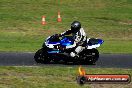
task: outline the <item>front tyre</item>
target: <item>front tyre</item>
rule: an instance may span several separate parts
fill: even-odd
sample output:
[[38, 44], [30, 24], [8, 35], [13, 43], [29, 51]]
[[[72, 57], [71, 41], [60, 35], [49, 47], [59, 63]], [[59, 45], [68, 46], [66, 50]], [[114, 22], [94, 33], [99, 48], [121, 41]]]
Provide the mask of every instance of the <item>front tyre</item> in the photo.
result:
[[95, 64], [95, 63], [98, 59], [99, 57], [99, 53], [97, 49], [92, 49], [92, 56], [93, 60], [92, 63]]
[[43, 48], [41, 49], [39, 49], [35, 54], [34, 58], [37, 63], [49, 63], [50, 61], [50, 60], [47, 55], [46, 53], [45, 55]]
[[92, 64], [96, 64], [94, 63], [98, 60], [99, 56], [99, 53], [97, 49], [89, 49], [84, 51], [82, 56], [83, 56], [84, 63]]

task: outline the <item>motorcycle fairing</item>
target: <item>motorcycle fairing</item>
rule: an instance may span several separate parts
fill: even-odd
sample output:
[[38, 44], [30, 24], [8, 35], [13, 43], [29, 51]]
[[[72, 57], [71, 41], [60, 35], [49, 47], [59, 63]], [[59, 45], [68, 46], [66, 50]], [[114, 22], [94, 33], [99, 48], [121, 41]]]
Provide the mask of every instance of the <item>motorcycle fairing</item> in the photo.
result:
[[48, 53], [60, 53], [62, 51], [58, 49], [59, 46], [63, 47], [67, 47], [73, 45], [73, 41], [72, 41], [67, 37], [63, 37], [60, 41], [56, 40], [58, 41], [50, 41], [52, 38], [49, 37], [45, 43], [45, 45], [49, 48], [50, 48], [48, 51]]
[[91, 49], [99, 47], [104, 41], [101, 39], [97, 39], [93, 38], [89, 39], [91, 38], [88, 39], [87, 49]]
[[[48, 53], [60, 53], [63, 52], [59, 49], [59, 45], [61, 47], [73, 48], [71, 46], [75, 45], [70, 36], [67, 37], [67, 36], [62, 37], [62, 39], [56, 39], [52, 36], [50, 37], [48, 37], [45, 43], [45, 45], [49, 48]], [[101, 39], [100, 39], [91, 38], [87, 39], [87, 47], [86, 45], [87, 49], [93, 49], [99, 47], [104, 41]]]

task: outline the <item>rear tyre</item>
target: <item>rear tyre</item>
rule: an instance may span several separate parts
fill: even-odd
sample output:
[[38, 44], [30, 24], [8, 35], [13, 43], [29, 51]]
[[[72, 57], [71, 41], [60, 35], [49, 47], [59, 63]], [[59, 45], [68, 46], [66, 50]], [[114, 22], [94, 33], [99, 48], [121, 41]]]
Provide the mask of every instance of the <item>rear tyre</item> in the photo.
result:
[[64, 64], [68, 65], [69, 60], [66, 58], [62, 61], [64, 61]]
[[46, 52], [45, 54], [43, 49], [39, 49], [35, 54], [34, 58], [37, 63], [49, 63], [50, 61], [50, 60], [47, 55]]

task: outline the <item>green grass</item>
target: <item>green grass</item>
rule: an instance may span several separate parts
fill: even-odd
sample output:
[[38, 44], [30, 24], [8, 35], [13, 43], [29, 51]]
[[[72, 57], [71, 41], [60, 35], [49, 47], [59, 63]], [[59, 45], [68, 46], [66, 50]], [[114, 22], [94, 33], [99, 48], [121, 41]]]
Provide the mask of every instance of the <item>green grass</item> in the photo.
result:
[[[51, 35], [56, 33], [60, 33], [70, 28], [70, 25], [73, 20], [79, 20], [82, 24], [82, 25], [86, 32], [89, 37], [94, 37], [101, 38], [105, 40], [104, 44], [100, 47], [101, 53], [132, 53], [132, 49], [131, 45], [132, 39], [132, 15], [131, 17], [132, 11], [132, 1], [130, 0], [93, 0], [95, 1], [87, 0], [63, 0], [61, 3], [61, 5], [57, 5], [57, 0], [49, 1], [51, 0], [37, 0], [39, 1], [33, 0], [0, 0], [0, 51], [33, 51], [33, 52], [40, 48], [45, 38]], [[57, 13], [58, 9], [60, 9], [62, 18], [62, 22], [58, 23], [56, 22], [57, 18]], [[42, 27], [41, 22], [41, 18], [44, 14], [46, 17], [47, 25]], [[61, 1], [61, 0], [58, 0], [58, 2]]]
[[117, 53], [124, 54], [122, 53], [131, 54], [132, 52], [132, 47], [131, 44], [132, 46], [132, 41], [127, 40], [129, 41], [119, 40], [110, 40], [108, 41], [106, 40], [103, 45], [99, 48], [100, 53]]
[[[72, 67], [68, 66], [64, 67], [54, 66], [44, 66], [42, 67], [0, 67], [0, 87], [3, 88], [68, 88], [72, 86], [72, 88], [92, 88], [93, 86], [93, 85], [88, 84], [88, 85], [81, 86], [76, 83], [76, 78], [78, 75], [78, 67]], [[132, 75], [132, 69], [128, 69], [110, 68], [103, 68], [105, 69], [97, 68], [86, 68], [85, 66], [86, 73], [89, 74], [128, 74]], [[116, 88], [120, 88], [122, 86], [126, 88], [129, 88], [132, 84], [123, 84], [121, 85], [115, 84], [117, 85], [112, 84], [107, 86], [109, 88], [114, 88], [118, 85], [118, 87]], [[96, 87], [98, 84], [94, 86], [94, 87]], [[102, 87], [104, 86], [102, 83]], [[110, 86], [112, 87], [109, 87]]]

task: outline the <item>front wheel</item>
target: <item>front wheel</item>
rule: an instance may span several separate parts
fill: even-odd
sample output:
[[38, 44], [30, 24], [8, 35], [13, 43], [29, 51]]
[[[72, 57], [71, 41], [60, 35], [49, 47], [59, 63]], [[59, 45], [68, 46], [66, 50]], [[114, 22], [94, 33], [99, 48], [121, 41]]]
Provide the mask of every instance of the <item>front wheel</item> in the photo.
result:
[[47, 55], [47, 54], [44, 53], [43, 49], [39, 49], [35, 54], [34, 58], [37, 63], [49, 63], [50, 61], [50, 60]]
[[99, 56], [99, 53], [97, 49], [87, 49], [89, 50], [85, 50], [82, 55], [84, 62], [90, 64], [96, 64], [94, 63], [98, 60]]

